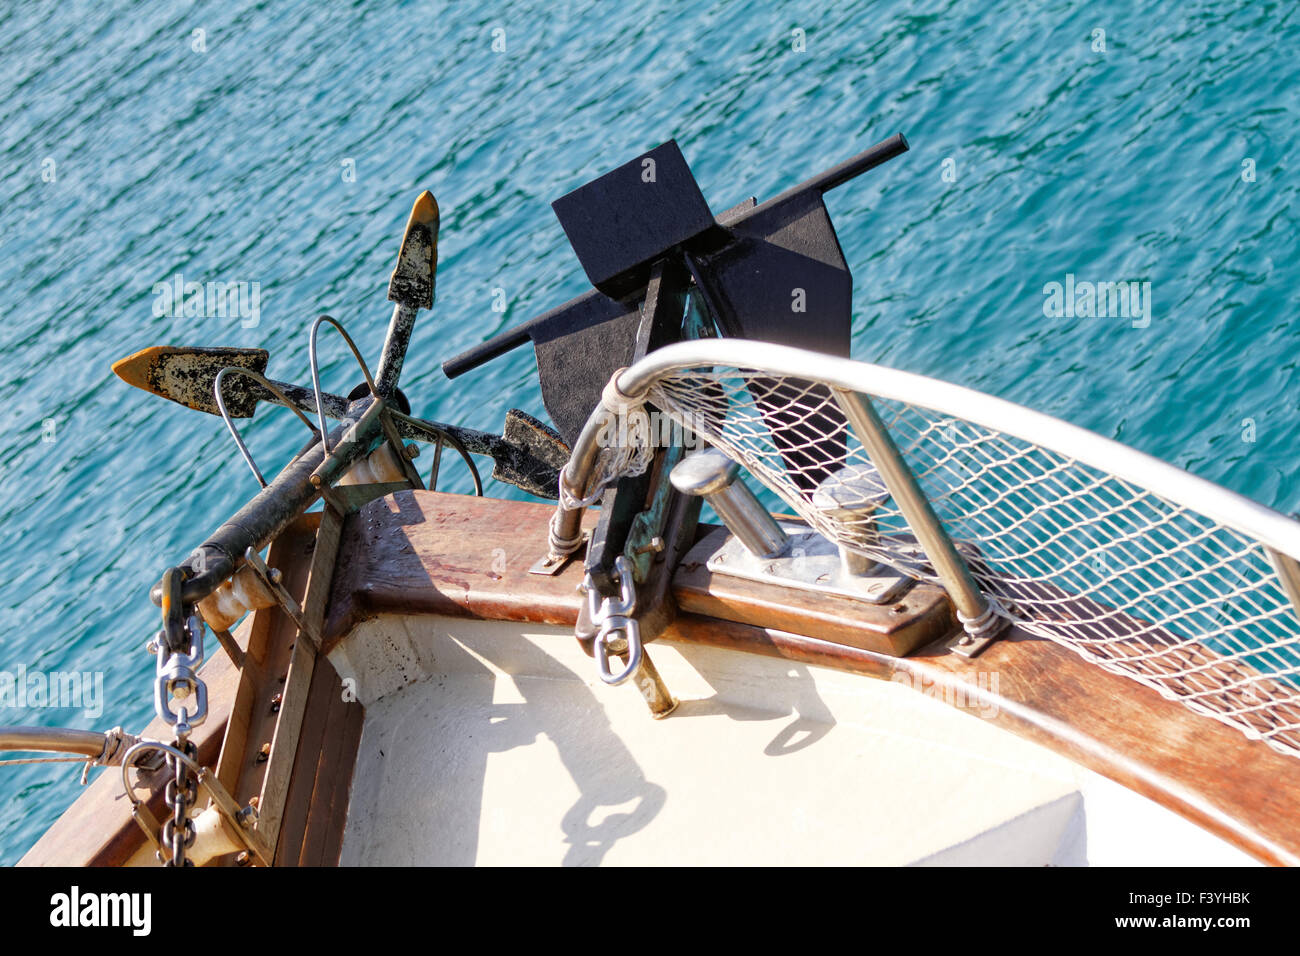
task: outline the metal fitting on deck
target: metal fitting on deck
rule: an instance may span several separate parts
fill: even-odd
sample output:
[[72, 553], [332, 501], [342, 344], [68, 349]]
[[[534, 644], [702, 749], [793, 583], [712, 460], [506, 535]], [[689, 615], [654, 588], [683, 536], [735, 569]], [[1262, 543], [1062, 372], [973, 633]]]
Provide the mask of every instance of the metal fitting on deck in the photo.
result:
[[783, 554], [788, 546], [788, 537], [743, 481], [738, 481], [739, 465], [717, 448], [707, 448], [690, 454], [673, 468], [669, 478], [677, 490], [688, 495], [701, 496], [713, 507], [728, 529], [755, 557], [772, 558]]
[[[871, 547], [877, 545], [878, 535], [874, 519], [875, 511], [889, 498], [889, 493], [875, 468], [866, 464], [851, 464], [839, 469], [822, 481], [812, 495], [812, 504], [818, 511], [835, 520], [837, 526], [863, 546]], [[846, 575], [857, 577], [866, 575], [877, 566], [877, 562], [866, 553], [840, 540], [836, 540], [842, 568]]]

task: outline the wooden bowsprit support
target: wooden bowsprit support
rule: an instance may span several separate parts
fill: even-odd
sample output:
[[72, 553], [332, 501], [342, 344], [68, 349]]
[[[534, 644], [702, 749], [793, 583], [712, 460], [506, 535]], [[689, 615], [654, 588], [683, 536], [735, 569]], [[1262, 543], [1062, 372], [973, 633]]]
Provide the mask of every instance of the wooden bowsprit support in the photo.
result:
[[214, 776], [239, 806], [256, 806], [258, 839], [274, 849], [275, 865], [326, 864], [336, 861], [342, 834], [343, 813], [364, 712], [361, 702], [349, 698], [331, 663], [320, 655], [320, 641], [345, 516], [372, 499], [412, 486], [404, 483], [348, 486], [333, 489], [324, 511], [303, 515], [272, 544], [267, 563], [253, 562], [277, 593], [278, 604], [256, 611], [240, 681]]
[[273, 737], [271, 742], [258, 805], [258, 829], [272, 845], [277, 845], [307, 704], [320, 645], [320, 632], [337, 555], [343, 517], [333, 506], [327, 505], [322, 514], [315, 541], [302, 611], [302, 619], [293, 643]]

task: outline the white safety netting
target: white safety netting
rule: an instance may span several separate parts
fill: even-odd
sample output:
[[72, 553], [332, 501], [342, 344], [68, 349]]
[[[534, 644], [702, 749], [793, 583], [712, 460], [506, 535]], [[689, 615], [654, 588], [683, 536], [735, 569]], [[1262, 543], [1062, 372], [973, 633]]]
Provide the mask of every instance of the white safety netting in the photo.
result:
[[[1060, 452], [921, 406], [876, 398], [873, 405], [978, 582], [1006, 617], [1027, 631], [1067, 647], [1107, 670], [1128, 677], [1285, 753], [1300, 756], [1300, 622], [1264, 546], [1239, 531]], [[677, 423], [726, 452], [820, 532], [925, 581], [940, 583], [892, 500], [884, 493], [871, 520], [827, 510], [815, 487], [847, 465], [869, 473], [871, 464], [827, 386], [743, 368], [670, 372], [653, 387], [647, 400]], [[618, 463], [643, 468], [647, 455], [616, 452]], [[656, 431], [639, 426], [619, 432], [637, 444]], [[605, 469], [604, 478], [616, 477], [618, 467]]]

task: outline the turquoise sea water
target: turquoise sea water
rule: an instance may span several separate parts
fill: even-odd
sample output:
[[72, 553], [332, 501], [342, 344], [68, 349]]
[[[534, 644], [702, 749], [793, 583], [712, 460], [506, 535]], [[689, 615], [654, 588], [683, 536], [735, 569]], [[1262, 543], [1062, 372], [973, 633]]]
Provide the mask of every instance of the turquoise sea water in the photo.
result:
[[[553, 198], [670, 137], [676, 137], [715, 210], [752, 195], [763, 199], [899, 130], [911, 140], [911, 153], [831, 194], [828, 202], [855, 277], [855, 357], [957, 381], [1040, 409], [1121, 440], [1285, 511], [1300, 508], [1300, 346], [1297, 182], [1291, 159], [1300, 144], [1300, 14], [1291, 3], [651, 3], [593, 2], [124, 4], [52, 1], [7, 4], [0, 11], [0, 407], [0, 670], [103, 672], [104, 713], [0, 706], [0, 723], [138, 729], [151, 717], [149, 637], [158, 624], [145, 590], [256, 489], [219, 421], [128, 389], [109, 372], [110, 361], [150, 344], [218, 344], [269, 348], [273, 378], [307, 381], [306, 325], [323, 310], [343, 321], [373, 362], [388, 319], [384, 290], [400, 230], [417, 190], [432, 188], [442, 209], [437, 305], [417, 326], [403, 382], [417, 413], [493, 430], [511, 405], [542, 414], [531, 350], [521, 350], [452, 384], [440, 374], [439, 361], [583, 290], [583, 277], [548, 206]], [[78, 792], [74, 769], [41, 765], [0, 768], [0, 862], [15, 862]], [[153, 286], [180, 273], [186, 280], [259, 283], [259, 320], [155, 316]], [[1151, 282], [1151, 319], [1046, 317], [1043, 287], [1076, 280]], [[270, 470], [301, 444], [300, 423], [269, 408], [244, 429], [255, 456]], [[340, 341], [323, 333], [324, 386], [345, 392], [357, 379]], [[463, 470], [449, 459], [444, 489], [469, 490]]]

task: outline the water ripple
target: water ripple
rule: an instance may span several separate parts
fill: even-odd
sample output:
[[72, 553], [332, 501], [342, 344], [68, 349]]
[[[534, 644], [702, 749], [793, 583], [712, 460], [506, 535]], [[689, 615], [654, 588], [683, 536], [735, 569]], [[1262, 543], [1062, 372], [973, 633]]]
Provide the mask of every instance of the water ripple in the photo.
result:
[[[127, 5], [85, 1], [0, 7], [0, 347], [8, 361], [0, 392], [6, 418], [0, 472], [0, 666], [103, 671], [110, 708], [97, 720], [69, 710], [0, 711], [0, 722], [133, 727], [148, 719], [148, 585], [255, 489], [218, 422], [132, 394], [107, 371], [113, 358], [160, 342], [268, 347], [274, 377], [306, 379], [305, 325], [322, 310], [342, 319], [372, 357], [388, 319], [383, 292], [398, 232], [417, 189], [432, 188], [443, 208], [437, 307], [417, 325], [404, 385], [420, 413], [495, 429], [511, 405], [542, 413], [531, 352], [520, 350], [452, 384], [441, 377], [439, 361], [583, 290], [583, 278], [548, 205], [558, 195], [670, 136], [677, 138], [714, 208], [772, 194], [900, 129], [911, 139], [909, 155], [827, 197], [855, 277], [855, 356], [970, 384], [1116, 437], [1280, 508], [1300, 508], [1295, 461], [1300, 439], [1298, 188], [1288, 168], [1300, 105], [1297, 7], [1278, 3], [925, 3], [686, 3], [540, 2], [316, 4], [301, 0], [176, 7], [161, 0]], [[0, 863], [14, 861], [77, 792], [72, 772], [35, 766], [0, 773]], [[1151, 281], [1155, 316], [1146, 330], [1121, 319], [1046, 319], [1042, 287], [1069, 272], [1083, 279]], [[261, 322], [154, 316], [152, 287], [179, 272], [191, 279], [259, 282]], [[302, 440], [296, 419], [267, 412], [244, 427], [251, 448], [269, 466], [286, 459]], [[340, 341], [324, 340], [325, 386], [345, 391], [359, 379]], [[445, 487], [466, 492], [469, 479], [449, 464]], [[504, 30], [505, 53], [493, 53], [494, 30]]]

